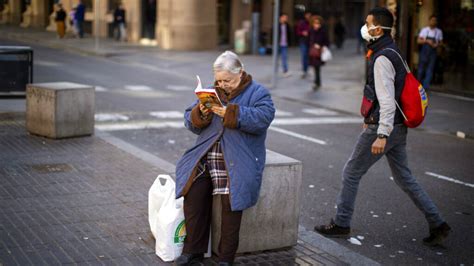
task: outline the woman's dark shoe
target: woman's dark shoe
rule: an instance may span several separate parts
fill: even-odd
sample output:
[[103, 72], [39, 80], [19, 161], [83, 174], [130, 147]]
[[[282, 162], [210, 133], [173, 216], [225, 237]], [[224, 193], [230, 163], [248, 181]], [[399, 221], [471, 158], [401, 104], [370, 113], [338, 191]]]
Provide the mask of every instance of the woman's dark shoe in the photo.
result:
[[323, 235], [328, 237], [341, 238], [349, 236], [350, 232], [350, 227], [343, 227], [336, 225], [333, 219], [331, 219], [330, 223], [326, 225], [315, 226], [314, 230], [318, 232]]
[[428, 246], [435, 246], [441, 244], [444, 239], [446, 239], [449, 234], [450, 230], [451, 232], [451, 227], [445, 222], [439, 226], [435, 228], [430, 229], [430, 235], [427, 237], [423, 239], [423, 243]]
[[182, 255], [178, 257], [175, 261], [175, 265], [178, 266], [196, 265], [200, 265], [203, 260], [204, 257], [203, 254], [191, 254], [183, 253]]

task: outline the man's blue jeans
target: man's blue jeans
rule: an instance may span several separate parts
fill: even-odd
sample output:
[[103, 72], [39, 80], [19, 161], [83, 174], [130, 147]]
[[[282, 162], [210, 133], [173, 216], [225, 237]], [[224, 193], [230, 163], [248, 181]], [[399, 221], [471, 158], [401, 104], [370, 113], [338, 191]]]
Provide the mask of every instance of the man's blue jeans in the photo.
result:
[[418, 70], [418, 81], [422, 83], [422, 84], [425, 89], [429, 89], [429, 88], [434, 72], [437, 54], [435, 49], [431, 47], [426, 44], [425, 43], [420, 51]]
[[288, 47], [286, 46], [280, 46], [280, 51], [282, 63], [283, 71], [284, 73], [288, 72]]
[[440, 225], [444, 222], [437, 208], [429, 196], [418, 183], [408, 167], [406, 144], [407, 128], [403, 125], [395, 125], [393, 131], [387, 141], [384, 154], [374, 155], [371, 152], [371, 147], [377, 136], [377, 131], [378, 125], [370, 125], [361, 134], [350, 158], [345, 165], [343, 172], [343, 187], [338, 197], [335, 223], [339, 226], [346, 227], [350, 227], [351, 220], [353, 212], [359, 184], [362, 177], [369, 169], [374, 164], [384, 155], [386, 155], [395, 182], [411, 199], [418, 209], [422, 211], [429, 224], [431, 229]]
[[303, 42], [302, 41], [299, 45], [300, 48], [302, 67], [304, 73], [307, 73], [309, 62], [308, 45], [307, 43]]

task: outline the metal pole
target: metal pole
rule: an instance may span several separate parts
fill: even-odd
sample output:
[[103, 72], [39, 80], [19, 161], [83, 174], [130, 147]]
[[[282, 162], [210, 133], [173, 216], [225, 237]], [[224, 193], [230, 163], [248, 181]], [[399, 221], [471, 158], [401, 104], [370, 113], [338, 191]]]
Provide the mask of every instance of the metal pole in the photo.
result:
[[278, 64], [278, 42], [279, 12], [280, 0], [274, 0], [273, 23], [273, 44], [272, 48], [273, 62], [273, 69], [272, 84], [272, 88], [275, 89], [277, 84]]
[[100, 0], [95, 0], [94, 6], [95, 5], [94, 11], [95, 15], [95, 50], [98, 50], [99, 48], [99, 37], [100, 25], [99, 16], [100, 4]]

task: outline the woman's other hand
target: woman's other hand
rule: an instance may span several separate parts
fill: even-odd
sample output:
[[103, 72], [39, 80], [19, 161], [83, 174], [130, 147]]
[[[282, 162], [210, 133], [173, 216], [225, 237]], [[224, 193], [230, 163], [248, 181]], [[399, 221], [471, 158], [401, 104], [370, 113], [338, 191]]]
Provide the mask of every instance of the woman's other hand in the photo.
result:
[[200, 111], [203, 116], [208, 116], [210, 112], [210, 110], [206, 107], [200, 103], [199, 105]]
[[226, 107], [216, 106], [218, 105], [213, 105], [211, 108], [212, 112], [223, 118], [225, 115], [226, 111]]

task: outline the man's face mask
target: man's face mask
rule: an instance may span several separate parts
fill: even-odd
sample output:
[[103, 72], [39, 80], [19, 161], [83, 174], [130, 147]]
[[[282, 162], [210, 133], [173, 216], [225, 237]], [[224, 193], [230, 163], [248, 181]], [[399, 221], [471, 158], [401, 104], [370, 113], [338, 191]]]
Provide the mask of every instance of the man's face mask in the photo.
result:
[[381, 37], [382, 35], [373, 36], [368, 32], [370, 31], [378, 28], [385, 29], [391, 29], [390, 27], [378, 26], [371, 25], [369, 29], [366, 24], [360, 29], [362, 38], [368, 42], [374, 41]]

